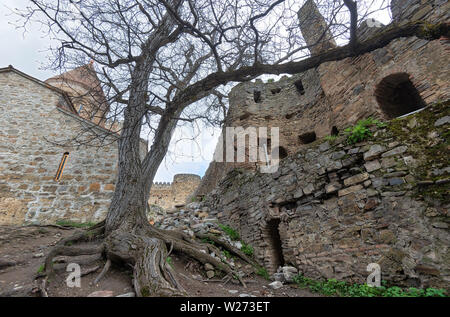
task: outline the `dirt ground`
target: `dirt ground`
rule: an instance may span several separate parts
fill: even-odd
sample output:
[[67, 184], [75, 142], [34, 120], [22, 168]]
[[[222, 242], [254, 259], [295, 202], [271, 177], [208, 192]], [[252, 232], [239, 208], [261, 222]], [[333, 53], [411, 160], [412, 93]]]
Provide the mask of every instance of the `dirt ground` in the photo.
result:
[[[58, 241], [73, 234], [77, 230], [81, 229], [30, 226], [24, 227], [0, 226], [0, 296], [40, 296], [34, 280], [37, 273], [42, 266], [44, 258]], [[55, 265], [56, 277], [48, 282], [48, 297], [84, 297], [96, 292], [97, 296], [115, 296], [133, 293], [131, 268], [122, 267], [114, 265], [100, 282], [94, 285], [94, 280], [100, 272], [105, 262], [101, 257], [95, 256], [65, 257], [58, 257], [54, 259]], [[197, 262], [180, 255], [171, 254], [171, 264], [177, 273], [178, 279], [187, 292], [188, 296], [197, 297], [242, 297], [246, 296], [267, 297], [299, 297], [318, 296], [308, 291], [287, 285], [277, 290], [273, 290], [267, 285], [271, 282], [254, 274], [245, 278], [246, 288], [233, 280], [227, 281], [220, 277], [206, 278], [202, 265]], [[81, 287], [68, 287], [66, 281], [71, 272], [66, 271], [69, 263], [78, 263], [81, 268]]]

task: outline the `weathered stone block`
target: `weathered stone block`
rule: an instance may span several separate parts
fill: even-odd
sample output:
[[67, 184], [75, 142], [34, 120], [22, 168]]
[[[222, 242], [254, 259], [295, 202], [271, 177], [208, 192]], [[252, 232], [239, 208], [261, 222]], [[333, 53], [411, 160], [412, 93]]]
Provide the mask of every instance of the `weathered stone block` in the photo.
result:
[[360, 173], [362, 174], [355, 175], [344, 180], [344, 184], [345, 186], [349, 186], [357, 184], [363, 182], [368, 179], [369, 179], [369, 174], [367, 173]]

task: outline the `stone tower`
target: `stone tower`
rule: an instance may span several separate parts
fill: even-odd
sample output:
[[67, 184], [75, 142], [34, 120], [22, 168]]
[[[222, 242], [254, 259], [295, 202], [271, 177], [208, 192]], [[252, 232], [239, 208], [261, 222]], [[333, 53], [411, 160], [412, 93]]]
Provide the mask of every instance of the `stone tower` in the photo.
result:
[[319, 11], [317, 6], [313, 0], [308, 0], [298, 12], [299, 23], [302, 34], [307, 44], [310, 48], [311, 55], [318, 55], [328, 50], [336, 47], [336, 42], [335, 42], [324, 18]]
[[106, 120], [106, 115], [109, 110], [109, 106], [101, 86], [101, 83], [97, 76], [92, 62], [85, 65], [74, 69], [57, 76], [47, 79], [45, 82], [68, 93], [79, 115], [84, 118], [104, 127]]

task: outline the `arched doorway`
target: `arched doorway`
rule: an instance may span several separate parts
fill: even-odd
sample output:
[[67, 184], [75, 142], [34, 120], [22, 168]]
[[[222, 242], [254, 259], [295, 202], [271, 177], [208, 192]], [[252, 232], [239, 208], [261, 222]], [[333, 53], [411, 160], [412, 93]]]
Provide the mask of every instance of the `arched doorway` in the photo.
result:
[[376, 86], [375, 95], [376, 99], [381, 109], [388, 119], [392, 119], [415, 111], [425, 107], [425, 103], [413, 83], [411, 82], [410, 77], [407, 73], [396, 73], [386, 77]]

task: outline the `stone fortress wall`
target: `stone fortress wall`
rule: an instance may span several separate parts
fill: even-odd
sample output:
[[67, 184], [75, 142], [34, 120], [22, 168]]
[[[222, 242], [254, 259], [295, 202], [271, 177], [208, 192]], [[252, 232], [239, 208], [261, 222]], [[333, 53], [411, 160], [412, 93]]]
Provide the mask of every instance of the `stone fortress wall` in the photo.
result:
[[[239, 84], [232, 89], [229, 95], [230, 106], [225, 123], [225, 127], [280, 127], [280, 157], [294, 153], [303, 146], [319, 138], [335, 134], [361, 119], [371, 116], [376, 118], [389, 119], [417, 110], [427, 104], [442, 100], [447, 100], [450, 96], [450, 88], [447, 77], [450, 72], [449, 43], [448, 38], [429, 42], [412, 37], [395, 40], [385, 47], [363, 55], [334, 62], [327, 62], [314, 69], [289, 77], [283, 77], [280, 81], [264, 83], [260, 80]], [[391, 9], [394, 22], [422, 20], [435, 21], [448, 21], [450, 17], [450, 3], [446, 1], [433, 1], [407, 0], [409, 1], [391, 1]], [[247, 160], [243, 163], [228, 163], [212, 162], [204, 176], [196, 195], [203, 196], [215, 188], [218, 182], [229, 171], [238, 166], [256, 170], [257, 166]], [[301, 23], [300, 27], [308, 45], [312, 45], [323, 32], [323, 22], [316, 21], [312, 23]], [[301, 22], [309, 15], [317, 19], [323, 19], [312, 1], [310, 0], [298, 14]], [[363, 22], [358, 31], [362, 40], [376, 34], [377, 28], [369, 28], [367, 22]], [[336, 46], [329, 36], [324, 36], [331, 41], [315, 46], [311, 53], [316, 56], [321, 50]]]
[[149, 204], [152, 205], [156, 205], [169, 210], [183, 205], [190, 202], [189, 200], [192, 196], [192, 195], [199, 185], [201, 181], [201, 177], [194, 174], [178, 174], [173, 177], [173, 182], [155, 182], [152, 186], [150, 193]]
[[[105, 217], [115, 188], [117, 169], [117, 134], [100, 126], [98, 120], [91, 121], [80, 115], [66, 91], [39, 80], [17, 70], [11, 66], [0, 69], [0, 120], [2, 127], [0, 134], [0, 224], [47, 223], [54, 223], [59, 220], [67, 220], [79, 222], [99, 221]], [[65, 153], [69, 153], [60, 180], [55, 177]], [[140, 149], [142, 158], [147, 151], [147, 143], [142, 140]], [[94, 134], [101, 138], [80, 146], [80, 141], [91, 139]], [[79, 139], [72, 143], [73, 138]]]
[[450, 280], [449, 256], [450, 252], [450, 159], [448, 155], [450, 112], [450, 102], [432, 105], [417, 114], [389, 122], [386, 127], [372, 127], [374, 138], [367, 141], [351, 145], [346, 143], [346, 138], [341, 133], [334, 141], [318, 140], [301, 148], [297, 153], [282, 160], [277, 173], [265, 174], [243, 168], [232, 170], [202, 202], [202, 208], [208, 208], [209, 215], [237, 230], [243, 240], [254, 247], [256, 259], [273, 274], [279, 266], [294, 265], [302, 274], [312, 278], [333, 278], [354, 283], [365, 283], [368, 273], [366, 269], [369, 263], [378, 263], [381, 268], [382, 279], [390, 284], [412, 287], [448, 287]]

